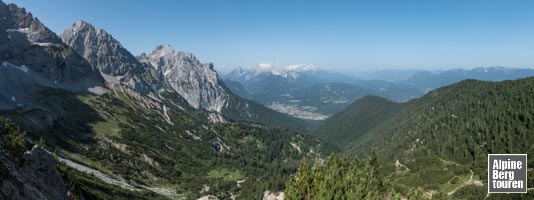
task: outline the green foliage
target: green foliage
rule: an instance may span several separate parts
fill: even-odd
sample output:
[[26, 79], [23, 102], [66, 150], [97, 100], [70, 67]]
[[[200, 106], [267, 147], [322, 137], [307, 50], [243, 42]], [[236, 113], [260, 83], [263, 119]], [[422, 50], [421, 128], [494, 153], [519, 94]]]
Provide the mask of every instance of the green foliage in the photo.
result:
[[64, 57], [70, 55], [71, 52], [70, 51], [68, 48], [58, 47], [47, 47], [43, 50], [49, 54], [57, 57], [58, 56], [62, 56]]
[[215, 169], [211, 170], [208, 174], [208, 178], [212, 178], [216, 179], [217, 178], [221, 178], [225, 180], [226, 181], [236, 181], [240, 180], [244, 178], [244, 176], [241, 171], [238, 170], [232, 171], [225, 168], [221, 168], [219, 169]]
[[311, 168], [305, 163], [301, 164], [298, 171], [291, 177], [287, 184], [285, 191], [285, 198], [291, 200], [297, 199], [298, 200], [304, 199], [308, 200], [313, 199], [381, 199], [390, 195], [386, 189], [383, 182], [380, 177], [378, 171], [378, 161], [375, 154], [372, 154], [367, 164], [359, 162], [358, 160], [350, 160], [346, 158], [341, 158], [336, 155], [331, 156], [324, 164], [314, 164]]
[[530, 146], [534, 140], [534, 134], [527, 134], [532, 131], [532, 125], [534, 121], [534, 98], [534, 78], [527, 78], [514, 81], [507, 81], [496, 83], [470, 80], [436, 90], [429, 93], [422, 98], [407, 103], [407, 108], [395, 116], [394, 120], [390, 120], [380, 124], [367, 134], [373, 136], [366, 140], [359, 140], [357, 146], [369, 149], [376, 147], [389, 147], [387, 148], [380, 148], [380, 152], [384, 157], [391, 158], [399, 157], [398, 150], [409, 150], [409, 156], [433, 155], [462, 164], [472, 164], [476, 172], [485, 171], [486, 153], [532, 153]]
[[470, 185], [461, 188], [453, 194], [452, 198], [454, 199], [473, 200], [477, 199], [481, 199], [481, 197], [485, 197], [487, 193], [487, 186], [481, 187], [479, 187]]
[[395, 103], [381, 97], [371, 96], [365, 96], [352, 104], [346, 109], [330, 117], [321, 124], [318, 129], [314, 130], [312, 134], [316, 135], [331, 143], [336, 144], [342, 148], [347, 148], [352, 142], [356, 141], [363, 136], [378, 124], [388, 120], [403, 108], [402, 104]]
[[[166, 113], [172, 121], [165, 120], [160, 110], [153, 107], [146, 108], [139, 97], [132, 95], [122, 88], [111, 88], [111, 92], [97, 96], [74, 94], [60, 90], [46, 90], [40, 93], [39, 101], [51, 109], [53, 113], [63, 114], [53, 121], [52, 128], [44, 132], [33, 132], [32, 136], [37, 137], [42, 136], [48, 146], [56, 149], [59, 156], [75, 161], [108, 174], [119, 175], [127, 180], [153, 187], [171, 188], [191, 199], [209, 194], [216, 195], [221, 199], [230, 198], [229, 192], [239, 195], [238, 199], [256, 199], [261, 198], [265, 190], [282, 191], [288, 178], [296, 169], [301, 161], [318, 159], [336, 148], [320, 143], [315, 137], [298, 133], [281, 127], [266, 127], [261, 125], [239, 122], [224, 124], [208, 124], [204, 111], [192, 110], [186, 105], [179, 102], [163, 102], [168, 108]], [[208, 193], [198, 193], [206, 186], [211, 187]], [[92, 193], [107, 190], [97, 187]], [[72, 180], [84, 180], [79, 177]], [[241, 188], [236, 185], [239, 180]]]
[[35, 141], [35, 145], [42, 147], [45, 147], [46, 143], [44, 139], [42, 138], [44, 137], [40, 137], [39, 140]]
[[0, 117], [0, 138], [8, 151], [17, 158], [21, 158], [24, 153], [25, 153], [27, 149], [26, 142], [26, 132], [22, 131], [19, 127], [12, 123], [10, 120]]
[[[350, 155], [365, 155], [375, 148], [385, 164], [382, 168], [390, 173], [385, 175], [404, 194], [417, 194], [410, 188], [419, 187], [424, 191], [436, 190], [447, 193], [460, 186], [456, 194], [461, 199], [479, 199], [486, 196], [477, 190], [486, 191], [485, 187], [473, 185], [461, 186], [469, 179], [472, 169], [475, 179], [484, 182], [487, 177], [487, 153], [534, 153], [532, 146], [534, 142], [534, 77], [512, 81], [490, 82], [468, 80], [429, 92], [424, 97], [393, 106], [379, 102], [368, 109], [372, 102], [358, 101], [350, 108], [332, 117], [321, 126], [319, 133], [325, 139], [340, 143], [345, 152]], [[533, 166], [534, 161], [529, 157], [529, 169]], [[397, 160], [404, 166], [395, 166]]]
[[413, 188], [412, 189], [411, 191], [408, 195], [407, 193], [407, 197], [411, 200], [423, 200], [425, 199], [424, 192], [421, 188], [415, 188], [417, 187]]
[[432, 198], [430, 199], [437, 200], [446, 200], [450, 198], [444, 193], [439, 191], [437, 192], [436, 192], [432, 194]]

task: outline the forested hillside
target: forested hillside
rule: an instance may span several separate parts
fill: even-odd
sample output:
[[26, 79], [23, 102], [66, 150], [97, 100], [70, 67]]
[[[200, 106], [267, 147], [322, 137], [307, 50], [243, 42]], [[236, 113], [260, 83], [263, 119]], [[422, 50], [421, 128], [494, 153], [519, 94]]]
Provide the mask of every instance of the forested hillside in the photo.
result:
[[259, 123], [266, 125], [276, 126], [281, 127], [285, 127], [292, 130], [302, 132], [306, 132], [312, 129], [316, 126], [316, 122], [309, 120], [302, 119], [291, 116], [287, 114], [275, 111], [256, 102], [231, 94], [226, 106], [223, 108], [221, 113], [225, 116], [229, 118], [237, 121]]
[[357, 100], [347, 108], [324, 121], [319, 128], [313, 131], [312, 133], [328, 141], [341, 147], [345, 147], [351, 143], [351, 142], [358, 141], [358, 139], [366, 134], [378, 124], [388, 120], [394, 116], [404, 108], [404, 104], [393, 102], [381, 97], [373, 96], [366, 96]]
[[[380, 160], [384, 162], [383, 169], [391, 173], [385, 175], [401, 193], [406, 193], [412, 188], [422, 188], [425, 192], [438, 191], [449, 193], [449, 196], [460, 195], [468, 196], [474, 194], [477, 199], [486, 191], [487, 161], [487, 153], [534, 153], [534, 77], [512, 81], [491, 82], [468, 80], [430, 92], [423, 97], [400, 105], [403, 109], [396, 111], [392, 108], [384, 109], [392, 112], [365, 112], [369, 104], [363, 104], [363, 100], [357, 102], [348, 109], [333, 117], [319, 128], [322, 137], [336, 141], [345, 138], [350, 141], [342, 142], [345, 154], [363, 157], [375, 149]], [[529, 158], [528, 167], [533, 168], [534, 160]], [[378, 103], [383, 108], [388, 104]], [[330, 133], [332, 137], [324, 136]]]

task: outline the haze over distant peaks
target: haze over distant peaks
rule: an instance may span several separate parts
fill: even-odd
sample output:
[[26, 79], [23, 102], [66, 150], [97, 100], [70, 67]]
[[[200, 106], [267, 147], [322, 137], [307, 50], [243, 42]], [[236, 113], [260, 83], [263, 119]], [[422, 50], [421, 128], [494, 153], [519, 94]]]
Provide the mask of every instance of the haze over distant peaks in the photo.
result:
[[290, 78], [294, 79], [298, 78], [300, 72], [314, 72], [317, 70], [315, 66], [308, 64], [283, 65], [278, 64], [261, 63], [245, 68], [237, 67], [226, 74], [234, 74], [234, 76], [238, 76], [245, 77], [245, 79], [249, 79], [256, 76], [263, 74], [273, 75], [280, 76], [284, 78]]

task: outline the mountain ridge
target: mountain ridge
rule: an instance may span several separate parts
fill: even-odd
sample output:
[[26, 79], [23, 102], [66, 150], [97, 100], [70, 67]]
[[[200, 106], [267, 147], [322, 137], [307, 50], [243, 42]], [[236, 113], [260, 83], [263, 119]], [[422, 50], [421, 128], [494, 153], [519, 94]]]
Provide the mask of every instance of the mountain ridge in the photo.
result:
[[[87, 59], [91, 65], [97, 67], [108, 84], [124, 84], [129, 86], [144, 94], [154, 93], [155, 88], [147, 83], [142, 74], [151, 74], [146, 67], [142, 64], [109, 33], [102, 29], [96, 28], [91, 24], [83, 20], [79, 20], [70, 27], [65, 30], [60, 36], [61, 40], [75, 50], [80, 55]], [[158, 77], [149, 77], [148, 80], [157, 78]]]
[[[487, 174], [487, 153], [533, 153], [529, 145], [534, 139], [530, 133], [534, 116], [532, 109], [534, 77], [496, 82], [469, 79], [431, 91], [422, 97], [401, 104], [402, 109], [389, 114], [356, 112], [366, 107], [354, 108], [350, 107], [320, 126], [319, 130], [337, 130], [342, 133], [321, 132], [323, 138], [332, 142], [345, 139], [350, 141], [341, 141], [343, 152], [354, 157], [362, 157], [375, 150], [383, 164], [383, 170], [387, 171], [385, 177], [391, 181], [397, 190], [407, 194], [410, 188], [419, 188], [425, 191], [439, 191], [450, 194], [452, 198], [459, 198], [464, 195], [477, 199], [486, 196], [485, 182]], [[455, 180], [471, 176], [472, 181], [467, 185], [459, 185]], [[372, 125], [366, 125], [370, 120]], [[527, 163], [533, 163], [531, 159]]]
[[185, 99], [192, 107], [220, 112], [225, 105], [228, 98], [227, 90], [222, 85], [222, 81], [213, 68], [213, 63], [203, 64], [192, 55], [194, 54], [176, 51], [169, 45], [158, 45], [151, 53], [146, 56], [147, 60], [145, 62], [150, 64], [157, 70], [163, 73], [163, 75], [173, 89]]
[[33, 97], [45, 87], [59, 88], [71, 91], [82, 92], [103, 93], [105, 89], [102, 78], [95, 68], [92, 66], [65, 44], [49, 29], [24, 9], [12, 4], [7, 5], [0, 1], [0, 19], [1, 17], [0, 28], [4, 31], [0, 31], [0, 72], [0, 87], [7, 88], [0, 91], [0, 109], [12, 110], [19, 109], [23, 110], [42, 109], [42, 108]]
[[[248, 115], [238, 114], [242, 112], [253, 112], [259, 110], [277, 115], [275, 111], [257, 108], [246, 111], [247, 104], [256, 107], [262, 106], [254, 103], [235, 103], [246, 99], [241, 100], [230, 91], [224, 84], [211, 63], [202, 63], [191, 53], [174, 50], [170, 45], [157, 45], [150, 54], [143, 53], [136, 58], [105, 30], [96, 28], [88, 22], [80, 20], [63, 32], [61, 38], [87, 59], [90, 63], [98, 68], [106, 80], [107, 84], [123, 84], [141, 93], [155, 98], [160, 101], [165, 100], [175, 101], [181, 104], [186, 103], [194, 109], [198, 109], [217, 112], [235, 119], [269, 124], [275, 121], [260, 117], [257, 112]], [[282, 120], [275, 123], [275, 125], [283, 125], [299, 131], [307, 130], [305, 121], [298, 122], [290, 117], [278, 113], [278, 118], [284, 118], [288, 121], [295, 122], [292, 124], [286, 123]]]

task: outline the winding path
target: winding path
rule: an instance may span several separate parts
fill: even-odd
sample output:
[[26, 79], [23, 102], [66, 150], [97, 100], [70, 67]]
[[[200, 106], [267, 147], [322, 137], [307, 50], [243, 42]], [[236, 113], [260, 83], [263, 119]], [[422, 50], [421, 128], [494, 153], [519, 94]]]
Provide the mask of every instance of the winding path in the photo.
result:
[[459, 186], [452, 190], [452, 191], [446, 194], [450, 195], [454, 194], [457, 190], [465, 186], [474, 184], [475, 185], [479, 186], [483, 186], [483, 183], [479, 180], [473, 179], [474, 173], [471, 169], [470, 172], [471, 172], [470, 179], [466, 181]]

